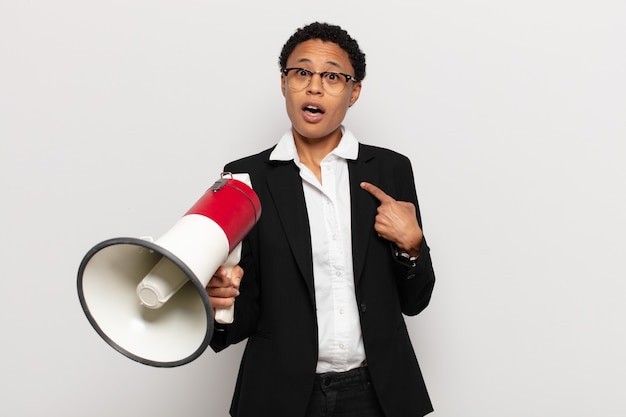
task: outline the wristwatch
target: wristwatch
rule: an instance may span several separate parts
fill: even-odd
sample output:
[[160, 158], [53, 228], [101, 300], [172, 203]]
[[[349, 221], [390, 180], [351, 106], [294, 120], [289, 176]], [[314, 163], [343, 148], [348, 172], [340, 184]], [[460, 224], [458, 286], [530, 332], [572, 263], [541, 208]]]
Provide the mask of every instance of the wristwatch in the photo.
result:
[[419, 255], [417, 256], [410, 256], [408, 253], [399, 251], [396, 247], [395, 251], [395, 255], [398, 261], [412, 268], [416, 266]]

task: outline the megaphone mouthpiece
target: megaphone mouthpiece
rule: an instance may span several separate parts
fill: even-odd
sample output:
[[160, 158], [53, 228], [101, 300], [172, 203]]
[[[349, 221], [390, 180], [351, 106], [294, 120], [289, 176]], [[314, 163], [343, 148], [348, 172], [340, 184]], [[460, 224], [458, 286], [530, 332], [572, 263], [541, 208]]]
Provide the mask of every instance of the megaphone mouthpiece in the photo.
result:
[[137, 294], [142, 305], [148, 308], [154, 309], [162, 307], [189, 279], [175, 264], [163, 257], [137, 286]]

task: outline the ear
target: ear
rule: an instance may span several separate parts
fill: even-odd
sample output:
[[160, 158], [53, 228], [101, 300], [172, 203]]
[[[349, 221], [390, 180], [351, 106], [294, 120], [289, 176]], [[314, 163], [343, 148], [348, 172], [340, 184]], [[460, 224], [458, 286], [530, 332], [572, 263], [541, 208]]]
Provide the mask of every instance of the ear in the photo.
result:
[[348, 106], [350, 107], [354, 105], [358, 99], [360, 95], [362, 85], [360, 82], [355, 84], [351, 92], [350, 99]]
[[285, 96], [286, 88], [286, 79], [285, 75], [281, 72], [281, 87], [282, 95]]

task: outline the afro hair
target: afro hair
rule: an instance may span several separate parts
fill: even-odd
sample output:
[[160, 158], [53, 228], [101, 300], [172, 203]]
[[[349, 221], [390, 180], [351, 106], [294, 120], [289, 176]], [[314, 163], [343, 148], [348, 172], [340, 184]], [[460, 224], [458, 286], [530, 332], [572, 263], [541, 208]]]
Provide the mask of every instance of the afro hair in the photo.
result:
[[365, 78], [366, 70], [365, 54], [361, 50], [357, 42], [343, 29], [339, 26], [326, 23], [314, 22], [297, 30], [287, 41], [283, 47], [279, 59], [279, 64], [281, 71], [286, 68], [288, 58], [299, 44], [312, 39], [318, 39], [327, 42], [333, 42], [348, 53], [350, 61], [354, 69], [356, 80], [361, 81]]

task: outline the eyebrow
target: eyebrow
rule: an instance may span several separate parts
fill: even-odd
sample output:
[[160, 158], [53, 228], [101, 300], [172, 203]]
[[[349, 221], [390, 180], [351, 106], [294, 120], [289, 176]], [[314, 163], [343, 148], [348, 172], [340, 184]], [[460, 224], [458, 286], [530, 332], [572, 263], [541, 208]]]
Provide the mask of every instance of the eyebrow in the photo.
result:
[[[342, 70], [342, 68], [340, 64], [334, 61], [326, 61], [325, 64], [328, 64], [340, 70]], [[312, 63], [312, 61], [308, 58], [301, 58], [295, 63]]]

